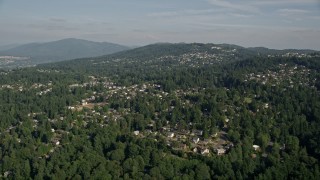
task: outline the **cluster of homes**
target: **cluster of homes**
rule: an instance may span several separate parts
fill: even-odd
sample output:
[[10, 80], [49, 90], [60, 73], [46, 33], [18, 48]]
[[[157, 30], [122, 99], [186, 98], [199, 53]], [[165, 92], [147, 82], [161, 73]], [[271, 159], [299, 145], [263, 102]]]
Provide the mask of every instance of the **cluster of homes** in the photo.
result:
[[219, 52], [213, 52], [215, 53], [209, 52], [198, 52], [186, 53], [178, 56], [168, 55], [157, 58], [157, 60], [161, 62], [164, 61], [170, 61], [175, 60], [179, 62], [180, 64], [184, 64], [188, 65], [192, 67], [197, 67], [200, 65], [205, 65], [219, 63], [225, 60], [234, 58], [235, 54], [236, 51], [237, 53], [237, 49], [224, 49], [221, 47], [219, 47], [214, 46], [210, 48], [213, 50], [219, 50]]
[[[228, 138], [226, 132], [220, 131], [205, 138], [204, 138], [202, 130], [179, 130], [175, 127], [170, 127], [169, 122], [168, 124], [157, 131], [154, 131], [153, 128], [148, 128], [142, 131], [134, 131], [133, 135], [139, 138], [152, 138], [157, 141], [159, 137], [164, 138], [168, 146], [172, 149], [189, 153], [193, 153], [208, 156], [215, 154], [220, 156], [226, 154], [235, 146]], [[102, 95], [108, 102], [108, 98], [115, 97], [129, 99], [135, 96], [139, 93], [148, 93], [146, 90], [149, 88], [160, 89], [161, 85], [151, 84], [134, 85], [126, 87], [118, 86], [111, 82], [95, 81], [84, 84], [75, 86], [97, 85], [97, 83], [104, 83], [106, 89], [108, 89], [107, 94], [101, 94], [97, 92], [93, 92], [92, 94], [88, 94], [88, 97], [82, 100], [79, 106], [87, 107], [86, 113], [78, 115], [87, 120], [94, 120], [101, 119], [104, 123], [98, 122], [102, 127], [111, 120], [115, 121], [120, 118], [125, 114], [131, 111], [127, 109], [123, 109], [119, 112], [113, 109], [109, 109], [108, 112], [98, 112], [92, 107], [96, 106], [100, 107], [104, 104], [94, 102], [97, 97]], [[149, 93], [151, 95], [157, 96], [159, 99], [169, 94], [161, 91], [156, 91], [156, 93]], [[176, 95], [181, 96], [186, 95], [187, 92], [181, 91], [175, 91]], [[260, 151], [260, 145], [253, 145], [253, 150]], [[269, 108], [269, 103], [263, 104], [263, 108]], [[225, 125], [231, 120], [225, 116]], [[200, 89], [191, 89], [190, 92], [198, 92]], [[77, 108], [77, 106], [71, 106], [67, 109], [72, 109]], [[152, 127], [153, 122], [148, 126]], [[60, 144], [56, 144], [57, 147]]]
[[[135, 131], [132, 133], [138, 137], [145, 137], [150, 136], [155, 139], [160, 136], [166, 139], [167, 145], [174, 149], [183, 151], [188, 152], [196, 153], [204, 155], [211, 155], [213, 154], [222, 155], [226, 153], [233, 147], [233, 143], [228, 140], [225, 132], [220, 132], [210, 136], [207, 138], [203, 138], [203, 130], [178, 130], [175, 128], [170, 128], [170, 124], [166, 126], [162, 127], [160, 131], [152, 131], [151, 128], [144, 131]], [[155, 84], [150, 84], [134, 85], [126, 87], [117, 86], [113, 83], [109, 81], [99, 81], [92, 77], [92, 81], [84, 84], [74, 84], [69, 87], [83, 87], [89, 85], [97, 85], [97, 83], [104, 83], [104, 88], [108, 89], [107, 94], [101, 94], [94, 92], [85, 99], [83, 99], [79, 105], [75, 106], [69, 106], [68, 109], [75, 110], [82, 110], [83, 107], [86, 107], [90, 110], [85, 114], [87, 119], [102, 119], [106, 122], [111, 119], [116, 120], [122, 116], [124, 112], [120, 113], [112, 109], [109, 109], [109, 112], [101, 114], [93, 109], [93, 106], [100, 106], [104, 104], [95, 103], [93, 102], [97, 97], [102, 95], [107, 100], [112, 97], [116, 97], [126, 99], [130, 99], [135, 96], [139, 93], [147, 93], [146, 91], [149, 88], [160, 89], [162, 86]], [[156, 96], [161, 99], [169, 94], [162, 91], [156, 91], [156, 93], [148, 93], [150, 95]], [[183, 93], [178, 91], [175, 93], [179, 96]], [[192, 91], [198, 91], [196, 88]]]
[[0, 56], [0, 66], [4, 66], [15, 63], [16, 62], [24, 62], [24, 60], [27, 60], [31, 58], [27, 57], [23, 57], [9, 56]]
[[[183, 55], [179, 57], [179, 62], [182, 64], [194, 64], [198, 63], [207, 64], [213, 64], [215, 62], [221, 62], [223, 59], [220, 54], [213, 54], [205, 52], [195, 52], [197, 53], [193, 53], [183, 54]], [[195, 61], [196, 58], [199, 61]]]
[[228, 152], [228, 151], [235, 145], [226, 138], [226, 133], [222, 131], [216, 133], [212, 135], [207, 138], [203, 138], [203, 130], [178, 130], [167, 125], [167, 126], [162, 127], [160, 131], [153, 132], [152, 130], [146, 130], [142, 132], [138, 131], [134, 131], [133, 134], [139, 137], [143, 138], [148, 137], [156, 139], [158, 137], [164, 138], [167, 142], [167, 146], [171, 147], [172, 149], [182, 151], [188, 153], [194, 153], [204, 155], [210, 155], [214, 154], [218, 155], [222, 155]]
[[[175, 127], [170, 127], [169, 122], [167, 125], [163, 127], [158, 131], [154, 131], [150, 128], [143, 131], [135, 131], [132, 133], [138, 137], [150, 137], [156, 140], [159, 136], [166, 140], [168, 146], [175, 150], [183, 151], [189, 153], [194, 153], [204, 155], [222, 155], [228, 152], [235, 145], [228, 140], [227, 133], [223, 131], [210, 135], [204, 138], [203, 131], [194, 129], [192, 130], [179, 130]], [[134, 85], [126, 87], [118, 86], [106, 79], [104, 80], [98, 79], [94, 77], [90, 77], [91, 80], [87, 83], [70, 85], [70, 88], [77, 87], [85, 87], [98, 85], [102, 83], [107, 90], [106, 93], [102, 92], [91, 92], [87, 94], [87, 98], [81, 100], [78, 105], [70, 106], [66, 109], [75, 110], [81, 110], [86, 107], [84, 113], [79, 114], [84, 121], [82, 124], [83, 125], [89, 121], [96, 121], [102, 126], [106, 125], [111, 120], [116, 120], [120, 118], [125, 114], [130, 113], [129, 110], [125, 109], [120, 112], [110, 108], [107, 112], [101, 111], [97, 111], [96, 107], [102, 108], [107, 102], [97, 103], [95, 100], [101, 96], [105, 98], [104, 100], [108, 101], [108, 98], [115, 97], [115, 96], [120, 98], [129, 99], [135, 96], [139, 93], [148, 93], [147, 88], [152, 88], [160, 90], [162, 86], [155, 84], [150, 84]], [[53, 146], [52, 151], [62, 145], [60, 141], [62, 134], [67, 133], [60, 130], [52, 130], [53, 136], [51, 142]], [[36, 89], [43, 89], [42, 94], [49, 92], [52, 85], [50, 81], [47, 85], [39, 84], [34, 84], [32, 87]], [[168, 95], [168, 93], [161, 91], [156, 91], [153, 93], [149, 93], [149, 95], [156, 96], [160, 99]], [[58, 119], [50, 120], [51, 124], [59, 120], [64, 120], [64, 117], [59, 117]], [[183, 95], [187, 92], [174, 92], [179, 96]], [[34, 118], [35, 129], [38, 121]], [[33, 114], [28, 115], [34, 117], [38, 114], [33, 113]], [[200, 91], [197, 89], [193, 89], [192, 92]], [[226, 122], [227, 124], [229, 120], [227, 117]], [[77, 122], [73, 122], [75, 125]]]
[[304, 58], [308, 57], [306, 58], [315, 57], [319, 57], [319, 55], [315, 55], [317, 54], [313, 55], [304, 53], [293, 52], [289, 52], [281, 55], [283, 57], [295, 57], [300, 58]]
[[279, 85], [279, 84], [284, 82], [288, 83], [288, 87], [294, 88], [293, 87], [298, 83], [299, 85], [303, 85], [311, 87], [315, 82], [314, 78], [312, 81], [309, 77], [308, 77], [311, 71], [312, 70], [308, 69], [304, 66], [299, 65], [291, 66], [287, 64], [279, 64], [278, 69], [280, 69], [275, 71], [269, 70], [265, 72], [253, 73], [247, 74], [244, 81], [251, 81], [253, 80], [259, 82], [263, 84], [270, 84], [273, 86]]
[[60, 71], [59, 70], [55, 70], [43, 69], [37, 69], [38, 72], [45, 73], [60, 73]]
[[48, 82], [47, 84], [35, 83], [30, 86], [31, 87], [25, 87], [27, 86], [20, 84], [22, 83], [8, 84], [4, 84], [0, 86], [0, 90], [3, 89], [10, 89], [18, 91], [20, 91], [20, 92], [27, 89], [34, 89], [41, 90], [35, 93], [38, 95], [42, 95], [52, 91], [52, 82]]
[[42, 91], [36, 93], [36, 94], [41, 96], [42, 95], [46, 94], [52, 91], [52, 88], [47, 88], [49, 89], [46, 89]]

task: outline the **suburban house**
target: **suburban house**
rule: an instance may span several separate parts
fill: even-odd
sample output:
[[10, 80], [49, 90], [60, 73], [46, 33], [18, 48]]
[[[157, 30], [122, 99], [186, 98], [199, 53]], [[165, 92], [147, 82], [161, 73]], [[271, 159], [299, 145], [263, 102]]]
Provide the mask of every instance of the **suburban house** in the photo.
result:
[[169, 138], [173, 138], [174, 137], [174, 133], [173, 132], [169, 132], [168, 135]]
[[222, 155], [226, 153], [226, 150], [223, 148], [219, 148], [215, 150], [217, 154], [218, 155]]
[[256, 151], [260, 150], [260, 146], [258, 145], [253, 145], [254, 150]]
[[200, 139], [198, 138], [200, 137], [195, 137], [194, 139], [193, 137], [193, 141], [196, 145], [198, 143]]
[[207, 154], [211, 153], [209, 152], [211, 151], [207, 148], [203, 149], [202, 148], [201, 153], [202, 155]]

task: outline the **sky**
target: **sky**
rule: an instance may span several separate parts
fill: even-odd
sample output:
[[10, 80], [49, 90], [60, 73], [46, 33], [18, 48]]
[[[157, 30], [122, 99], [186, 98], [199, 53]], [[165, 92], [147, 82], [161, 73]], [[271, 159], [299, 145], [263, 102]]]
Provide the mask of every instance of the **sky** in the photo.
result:
[[161, 42], [169, 42], [173, 43], [186, 42], [213, 43], [217, 44], [224, 43], [236, 44], [246, 47], [253, 47], [262, 46], [270, 48], [281, 49], [291, 48], [320, 50], [320, 0], [53, 0], [0, 0], [0, 45], [15, 44], [21, 44], [33, 42], [44, 42], [69, 38], [76, 38], [102, 42], [103, 41], [132, 46], [138, 46]]

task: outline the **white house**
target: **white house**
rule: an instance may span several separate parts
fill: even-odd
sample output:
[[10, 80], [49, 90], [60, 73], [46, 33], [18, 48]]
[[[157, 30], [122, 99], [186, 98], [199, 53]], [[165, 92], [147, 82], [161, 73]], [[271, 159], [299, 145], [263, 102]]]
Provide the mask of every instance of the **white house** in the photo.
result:
[[258, 145], [253, 145], [254, 150], [256, 151], [260, 149], [260, 146]]
[[195, 147], [193, 150], [194, 153], [197, 153], [198, 151], [199, 150]]
[[169, 138], [173, 138], [174, 137], [174, 133], [173, 132], [169, 132], [168, 135]]
[[218, 155], [222, 155], [226, 153], [226, 150], [222, 148], [220, 148], [216, 149], [217, 156]]
[[211, 153], [209, 152], [211, 151], [207, 148], [206, 148], [202, 150], [201, 153], [202, 155], [207, 154]]
[[194, 139], [193, 137], [193, 142], [197, 144], [199, 141], [200, 140], [199, 137], [195, 137]]

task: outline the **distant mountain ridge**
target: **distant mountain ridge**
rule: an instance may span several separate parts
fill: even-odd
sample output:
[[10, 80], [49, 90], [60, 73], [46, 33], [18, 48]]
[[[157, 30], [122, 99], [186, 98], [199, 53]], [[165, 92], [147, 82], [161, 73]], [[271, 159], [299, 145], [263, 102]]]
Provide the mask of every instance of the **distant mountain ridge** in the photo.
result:
[[285, 49], [281, 50], [275, 49], [271, 49], [263, 47], [250, 47], [246, 49], [263, 54], [277, 54], [294, 53], [310, 53], [319, 52], [315, 50], [303, 49]]
[[299, 57], [316, 56], [320, 56], [319, 51], [307, 50], [277, 50], [259, 47], [255, 48], [247, 48], [231, 44], [216, 44], [210, 43], [206, 44], [200, 43], [156, 43], [108, 55], [95, 57], [76, 59], [68, 61], [39, 65], [38, 67], [46, 67], [69, 70], [78, 70], [90, 72], [103, 72], [108, 71], [109, 75], [115, 73], [120, 66], [126, 67], [123, 68], [131, 72], [131, 69], [144, 69], [148, 66], [149, 70], [155, 72], [161, 69], [170, 69], [174, 67], [203, 67], [215, 64], [218, 65], [230, 63], [243, 60], [250, 58], [262, 56], [263, 57], [290, 57], [294, 56]]
[[[209, 43], [205, 44], [201, 43], [157, 43], [135, 48], [131, 48], [116, 44], [104, 42], [95, 42], [84, 40], [70, 38], [57, 41], [45, 43], [32, 43], [20, 46], [4, 51], [0, 51], [0, 56], [7, 55], [15, 56], [30, 57], [28, 60], [11, 62], [12, 61], [8, 60], [9, 64], [6, 64], [0, 60], [0, 68], [10, 68], [32, 66], [40, 64], [57, 62], [67, 60], [73, 60], [67, 62], [57, 63], [63, 66], [67, 64], [74, 66], [82, 64], [86, 69], [93, 64], [101, 66], [109, 66], [111, 61], [123, 61], [121, 60], [143, 63], [145, 62], [158, 64], [161, 61], [173, 62], [179, 64], [197, 66], [201, 64], [223, 63], [241, 60], [254, 56], [291, 56], [298, 55], [304, 56], [310, 53], [315, 53], [319, 54], [319, 51], [309, 50], [304, 50], [286, 49], [282, 50], [270, 49], [263, 47], [251, 47], [247, 48], [231, 44], [217, 44]], [[107, 61], [109, 63], [102, 64]]]
[[8, 44], [6, 45], [0, 45], [0, 52], [3, 51], [5, 51], [19, 46], [21, 44]]
[[56, 41], [43, 43], [32, 43], [18, 46], [4, 51], [0, 51], [0, 55], [20, 56], [29, 57], [33, 63], [37, 64], [41, 63], [54, 62], [72, 59], [88, 57], [99, 56], [115, 53], [121, 51], [128, 50], [129, 47], [117, 44], [106, 42], [96, 42], [85, 40], [80, 39], [68, 38], [69, 39], [64, 39]]

